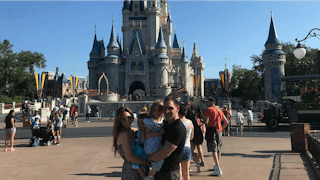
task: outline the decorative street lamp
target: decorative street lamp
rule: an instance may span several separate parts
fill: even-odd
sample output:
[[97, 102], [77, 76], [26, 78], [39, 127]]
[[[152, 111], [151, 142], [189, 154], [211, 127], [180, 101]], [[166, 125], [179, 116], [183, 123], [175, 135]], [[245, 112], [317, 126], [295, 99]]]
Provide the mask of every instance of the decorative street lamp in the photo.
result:
[[294, 53], [294, 55], [297, 59], [301, 60], [300, 59], [304, 58], [304, 57], [306, 54], [306, 50], [301, 46], [300, 42], [306, 40], [309, 36], [312, 37], [317, 37], [317, 34], [314, 32], [313, 34], [312, 31], [317, 30], [319, 30], [320, 32], [320, 29], [319, 28], [315, 28], [311, 30], [304, 39], [300, 40], [297, 39], [297, 38], [294, 40], [298, 42], [298, 44], [296, 48], [293, 53]]

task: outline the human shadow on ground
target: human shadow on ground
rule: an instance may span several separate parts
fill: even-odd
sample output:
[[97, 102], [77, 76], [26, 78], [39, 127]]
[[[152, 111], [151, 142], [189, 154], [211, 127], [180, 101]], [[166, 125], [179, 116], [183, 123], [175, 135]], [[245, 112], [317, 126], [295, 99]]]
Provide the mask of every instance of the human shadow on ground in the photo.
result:
[[113, 177], [121, 177], [121, 172], [115, 172], [115, 171], [111, 173], [95, 173], [97, 174], [93, 173], [85, 173], [75, 174], [73, 175], [86, 176], [98, 176]]
[[268, 150], [264, 151], [254, 151], [252, 152], [263, 153], [268, 153], [272, 154], [281, 153], [281, 154], [286, 153], [292, 153], [292, 151], [288, 150], [273, 150], [269, 151]]
[[235, 153], [222, 153], [221, 156], [239, 156], [247, 158], [269, 158], [273, 155], [267, 155], [251, 154]]
[[119, 166], [115, 167], [107, 167], [110, 168], [121, 168], [122, 170], [122, 166]]

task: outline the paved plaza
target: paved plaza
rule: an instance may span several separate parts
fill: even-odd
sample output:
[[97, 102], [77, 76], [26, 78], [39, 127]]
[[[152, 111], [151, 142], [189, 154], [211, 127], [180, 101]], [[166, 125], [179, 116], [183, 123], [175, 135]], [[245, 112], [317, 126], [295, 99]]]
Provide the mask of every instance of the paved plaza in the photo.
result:
[[[79, 180], [98, 179], [119, 180], [121, 176], [121, 171], [123, 160], [118, 154], [115, 157], [111, 148], [113, 139], [112, 134], [113, 121], [108, 118], [103, 118], [99, 121], [92, 117], [90, 123], [86, 123], [84, 117], [79, 117], [79, 127], [70, 126], [62, 129], [61, 146], [50, 146], [28, 147], [28, 142], [31, 135], [30, 128], [22, 128], [22, 122], [16, 122], [17, 132], [15, 140], [15, 152], [3, 152], [5, 135], [3, 122], [0, 126], [0, 179], [8, 180], [13, 179], [74, 179]], [[206, 167], [202, 167], [202, 173], [196, 174], [196, 164], [191, 161], [191, 179], [199, 180], [214, 179], [236, 180], [237, 179], [255, 180], [259, 179], [279, 179], [284, 180], [288, 179], [292, 180], [297, 179], [301, 180], [306, 179], [318, 179], [303, 153], [295, 153], [291, 152], [291, 147], [289, 126], [281, 126], [277, 132], [269, 131], [263, 123], [255, 121], [253, 132], [247, 132], [245, 127], [243, 136], [237, 136], [223, 137], [223, 142], [221, 162], [221, 167], [223, 171], [223, 175], [219, 177], [208, 176], [212, 173], [213, 160], [212, 155], [207, 152], [205, 142], [203, 148], [205, 156]], [[235, 129], [233, 126], [233, 133]]]

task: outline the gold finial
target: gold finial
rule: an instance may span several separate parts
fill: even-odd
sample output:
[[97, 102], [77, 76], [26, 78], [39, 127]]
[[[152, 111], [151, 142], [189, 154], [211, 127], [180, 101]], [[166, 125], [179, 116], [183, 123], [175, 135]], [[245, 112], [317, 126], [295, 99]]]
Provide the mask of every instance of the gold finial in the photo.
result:
[[227, 69], [227, 55], [225, 55], [225, 69]]
[[114, 25], [114, 16], [112, 14], [112, 25]]
[[94, 27], [95, 31], [95, 35], [96, 33], [96, 23]]
[[196, 34], [194, 34], [194, 43], [196, 43]]
[[168, 6], [168, 11], [170, 14], [170, 6]]
[[183, 37], [183, 48], [185, 46], [185, 42]]
[[174, 32], [176, 35], [176, 25], [174, 28]]

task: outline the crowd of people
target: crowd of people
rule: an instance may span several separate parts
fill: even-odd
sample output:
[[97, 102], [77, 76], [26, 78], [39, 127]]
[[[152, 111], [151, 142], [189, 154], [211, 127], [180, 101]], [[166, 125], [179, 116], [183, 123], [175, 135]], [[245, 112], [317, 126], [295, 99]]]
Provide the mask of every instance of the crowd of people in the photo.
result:
[[[135, 127], [132, 127], [132, 123], [135, 119], [136, 113], [131, 111], [128, 107], [122, 107], [117, 110], [113, 130], [113, 147], [115, 156], [117, 152], [124, 160], [121, 177], [124, 180], [134, 179], [150, 180], [154, 179], [159, 180], [190, 180], [190, 160], [196, 161], [197, 173], [201, 173], [201, 168], [206, 166], [204, 159], [202, 145], [206, 139], [207, 145], [207, 151], [212, 152], [214, 163], [212, 175], [217, 176], [223, 175], [219, 161], [221, 157], [222, 141], [222, 135], [231, 136], [231, 119], [232, 115], [227, 105], [221, 109], [215, 106], [215, 100], [211, 98], [207, 99], [207, 103], [208, 107], [204, 114], [200, 108], [193, 108], [189, 102], [179, 102], [171, 97], [167, 97], [164, 101], [158, 100], [152, 104], [149, 111], [142, 111], [138, 114]], [[243, 127], [243, 117], [239, 109], [236, 117], [237, 133], [240, 126], [240, 135], [242, 135]], [[247, 110], [248, 116], [248, 131], [252, 129], [252, 122], [253, 118], [252, 111], [249, 106]]]
[[[207, 144], [207, 152], [212, 152], [214, 162], [212, 176], [218, 176], [222, 175], [220, 163], [222, 144], [222, 136], [231, 136], [231, 112], [227, 105], [221, 109], [215, 106], [215, 99], [211, 98], [207, 99], [207, 105], [208, 107], [204, 113], [200, 108], [193, 108], [189, 102], [179, 102], [170, 96], [165, 99], [154, 101], [149, 110], [145, 107], [138, 113], [132, 111], [127, 107], [121, 107], [116, 111], [113, 130], [113, 147], [115, 156], [117, 152], [123, 158], [124, 162], [121, 175], [123, 180], [135, 179], [136, 180], [181, 180], [190, 180], [190, 160], [196, 161], [197, 173], [201, 173], [202, 168], [206, 166], [204, 159], [204, 154], [202, 145], [206, 139]], [[51, 112], [49, 124], [54, 136], [54, 144], [59, 145], [61, 140], [62, 127], [68, 127], [70, 118], [77, 128], [78, 109], [74, 107], [62, 106], [58, 102]], [[6, 151], [10, 140], [11, 147], [10, 151], [14, 151], [13, 145], [16, 130], [13, 109], [5, 119], [6, 128], [5, 152]], [[243, 131], [244, 117], [238, 108], [235, 116], [236, 130], [236, 135], [242, 135]], [[42, 123], [38, 111], [34, 111], [29, 120], [32, 134]], [[252, 131], [253, 112], [250, 106], [246, 111], [248, 119], [248, 131]], [[86, 122], [90, 122], [91, 107], [87, 105], [86, 112]], [[97, 106], [96, 111], [96, 118], [101, 118], [100, 111]], [[135, 127], [132, 127], [132, 121], [136, 121]]]

